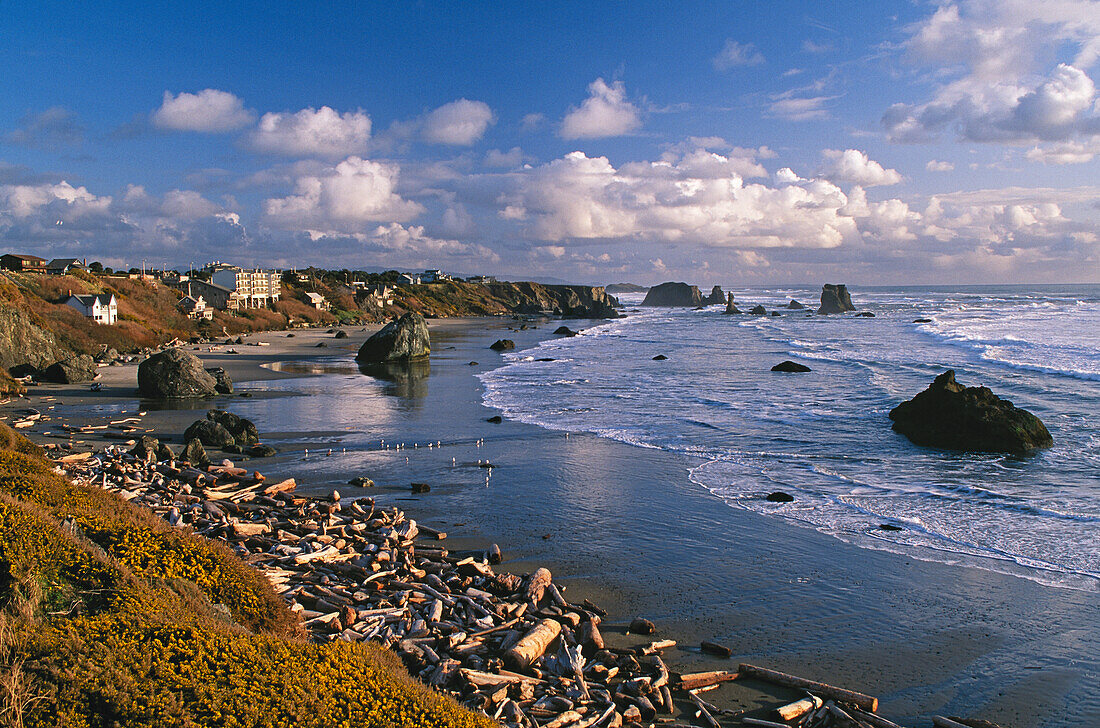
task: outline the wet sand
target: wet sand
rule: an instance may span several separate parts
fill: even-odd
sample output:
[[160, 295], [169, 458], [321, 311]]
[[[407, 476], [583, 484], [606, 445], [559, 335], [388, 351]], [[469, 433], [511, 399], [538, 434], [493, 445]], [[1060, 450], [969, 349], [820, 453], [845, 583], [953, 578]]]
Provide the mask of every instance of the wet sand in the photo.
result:
[[[272, 477], [295, 476], [304, 491], [338, 488], [350, 496], [366, 493], [345, 485], [354, 475], [367, 475], [380, 484], [369, 492], [383, 505], [390, 500], [427, 525], [447, 529], [455, 546], [499, 543], [506, 556], [502, 569], [520, 573], [545, 564], [567, 585], [572, 601], [588, 597], [609, 610], [606, 632], [613, 633], [639, 614], [656, 621], [660, 636], [678, 640], [682, 647], [665, 652], [671, 668], [684, 671], [733, 668], [740, 659], [879, 695], [880, 713], [904, 725], [927, 725], [933, 713], [985, 718], [1012, 727], [1100, 725], [1100, 701], [1093, 690], [1100, 679], [1100, 595], [1049, 587], [1019, 578], [859, 549], [817, 532], [730, 507], [686, 478], [692, 459], [577, 433], [552, 432], [515, 422], [489, 423], [476, 373], [499, 366], [500, 355], [487, 349], [496, 338], [513, 338], [520, 350], [549, 335], [560, 322], [546, 322], [528, 331], [507, 331], [517, 323], [503, 319], [432, 322], [433, 350], [429, 368], [386, 380], [363, 375], [351, 360], [367, 332], [356, 329], [341, 341], [322, 331], [274, 332], [245, 338], [272, 342], [270, 346], [233, 346], [239, 353], [195, 351], [211, 366], [224, 366], [249, 397], [220, 397], [172, 410], [136, 399], [136, 366], [103, 368], [102, 391], [52, 385], [32, 389], [28, 406], [63, 403], [49, 414], [103, 420], [147, 410], [143, 423], [178, 446], [180, 432], [209, 407], [227, 408], [255, 421], [264, 439], [281, 451], [277, 457], [248, 463]], [[770, 697], [764, 686], [733, 683], [707, 694], [707, 699], [728, 707], [749, 707]], [[731, 661], [703, 656], [696, 647], [702, 638], [726, 644], [735, 651]], [[431, 493], [412, 496], [409, 482], [430, 482]]]

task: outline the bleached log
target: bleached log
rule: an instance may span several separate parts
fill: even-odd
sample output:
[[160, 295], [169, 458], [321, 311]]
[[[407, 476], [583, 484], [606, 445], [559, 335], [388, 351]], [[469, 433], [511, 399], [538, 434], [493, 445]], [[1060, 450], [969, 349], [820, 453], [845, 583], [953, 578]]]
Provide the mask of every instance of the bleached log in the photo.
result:
[[777, 671], [742, 663], [738, 671], [742, 677], [756, 679], [799, 690], [804, 690], [825, 698], [853, 704], [872, 713], [877, 711], [878, 699], [872, 696], [795, 676]]
[[561, 634], [561, 624], [555, 620], [549, 619], [544, 619], [539, 622], [518, 641], [505, 655], [505, 661], [521, 669], [528, 667], [536, 660], [543, 655], [549, 646]]
[[820, 707], [824, 703], [821, 699], [815, 696], [808, 697], [788, 704], [775, 709], [782, 721], [788, 722], [792, 721]]

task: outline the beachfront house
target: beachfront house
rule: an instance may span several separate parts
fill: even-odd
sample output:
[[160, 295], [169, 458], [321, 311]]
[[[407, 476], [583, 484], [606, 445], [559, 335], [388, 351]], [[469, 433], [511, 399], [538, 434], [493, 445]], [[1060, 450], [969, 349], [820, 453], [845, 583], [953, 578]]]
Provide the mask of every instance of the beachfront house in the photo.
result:
[[86, 262], [73, 258], [57, 258], [50, 260], [46, 267], [47, 272], [54, 275], [64, 275], [77, 270], [86, 270]]
[[454, 278], [438, 269], [429, 269], [420, 274], [421, 283], [429, 283], [450, 281]]
[[379, 308], [383, 308], [387, 306], [392, 306], [394, 302], [394, 288], [388, 284], [382, 283], [365, 286], [361, 293], [357, 294], [357, 298], [361, 302], [365, 302]]
[[174, 280], [165, 280], [166, 284], [175, 289], [183, 292], [188, 296], [203, 298], [208, 309], [214, 309], [224, 311], [229, 310], [233, 295], [231, 291], [223, 287], [199, 279], [182, 277]]
[[409, 285], [417, 285], [421, 284], [421, 278], [419, 275], [407, 274], [400, 274], [397, 282]]
[[110, 325], [116, 323], [117, 317], [118, 301], [114, 294], [75, 294], [71, 293], [64, 303], [80, 312], [84, 316], [93, 320], [98, 324]]
[[7, 270], [18, 272], [27, 272], [46, 273], [48, 264], [46, 260], [36, 256], [25, 254], [6, 254], [0, 257], [0, 268]]
[[466, 279], [468, 283], [485, 284], [496, 283], [497, 281], [494, 276], [482, 275], [477, 276], [473, 276]]
[[194, 296], [190, 295], [186, 295], [178, 302], [177, 307], [189, 318], [198, 320], [199, 319], [211, 320], [213, 317], [213, 310], [207, 306], [206, 302], [202, 295]]
[[210, 274], [211, 283], [231, 292], [228, 309], [233, 310], [271, 306], [280, 299], [281, 285], [281, 273], [276, 270], [264, 270], [258, 269], [248, 270], [216, 261], [205, 268]]
[[330, 304], [324, 297], [324, 296], [315, 292], [306, 292], [306, 296], [310, 305], [318, 310], [325, 311], [330, 310]]

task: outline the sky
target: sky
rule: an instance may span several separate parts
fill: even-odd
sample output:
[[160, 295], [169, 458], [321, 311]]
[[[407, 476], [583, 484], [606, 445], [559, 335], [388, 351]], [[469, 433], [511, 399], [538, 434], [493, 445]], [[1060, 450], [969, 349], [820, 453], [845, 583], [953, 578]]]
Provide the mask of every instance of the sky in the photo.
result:
[[107, 3], [5, 2], [0, 17], [0, 250], [87, 259], [115, 266], [182, 267], [220, 260], [249, 266], [424, 269], [600, 284], [673, 280], [731, 285], [838, 282], [857, 284], [1100, 283], [1100, 0], [1024, 0], [936, 2], [473, 2]]

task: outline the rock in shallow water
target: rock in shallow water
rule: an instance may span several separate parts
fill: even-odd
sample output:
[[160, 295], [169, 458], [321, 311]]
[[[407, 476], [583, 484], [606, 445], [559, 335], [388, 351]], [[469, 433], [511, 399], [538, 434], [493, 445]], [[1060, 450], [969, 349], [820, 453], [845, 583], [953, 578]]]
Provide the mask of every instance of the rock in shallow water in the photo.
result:
[[999, 398], [986, 387], [964, 387], [955, 381], [955, 370], [948, 370], [936, 378], [930, 386], [911, 400], [901, 403], [888, 414], [894, 422], [893, 429], [919, 445], [966, 451], [1013, 453], [1019, 454], [1053, 445], [1053, 439], [1042, 421], [1032, 413], [1014, 406], [1011, 401]]
[[771, 368], [771, 371], [775, 372], [798, 373], [802, 373], [811, 372], [810, 368], [804, 365], [794, 362], [788, 360], [776, 365]]
[[138, 386], [142, 396], [152, 398], [181, 398], [206, 397], [214, 395], [217, 390], [217, 379], [203, 368], [202, 362], [194, 355], [178, 349], [169, 349], [150, 356], [138, 366]]
[[782, 503], [793, 502], [794, 498], [789, 494], [781, 491], [777, 491], [768, 494], [765, 499], [770, 502]]
[[367, 363], [377, 363], [408, 360], [426, 357], [430, 352], [430, 340], [427, 325], [423, 316], [415, 312], [409, 312], [384, 327], [365, 341], [356, 357], [357, 361]]
[[849, 293], [844, 284], [824, 284], [821, 296], [821, 303], [817, 312], [820, 314], [826, 314], [841, 313], [855, 310]]
[[515, 348], [515, 342], [509, 339], [502, 339], [497, 341], [488, 348], [497, 351], [511, 350]]

